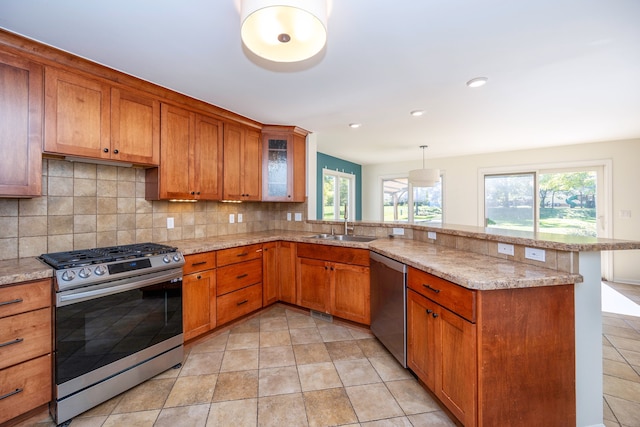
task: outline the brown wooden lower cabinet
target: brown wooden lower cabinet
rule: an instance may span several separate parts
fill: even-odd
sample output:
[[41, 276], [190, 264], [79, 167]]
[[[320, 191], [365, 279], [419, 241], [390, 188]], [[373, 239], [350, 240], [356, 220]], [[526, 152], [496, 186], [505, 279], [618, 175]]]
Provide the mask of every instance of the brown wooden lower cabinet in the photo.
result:
[[263, 305], [265, 307], [278, 301], [279, 297], [279, 281], [280, 281], [278, 273], [279, 268], [278, 251], [278, 242], [271, 242], [263, 244], [263, 254], [262, 263], [263, 267], [262, 271], [263, 277], [262, 281], [263, 285]]
[[297, 305], [337, 316], [352, 321], [368, 325], [370, 324], [370, 306], [369, 251], [364, 249], [358, 249], [312, 244], [302, 244], [297, 244]]
[[189, 340], [216, 327], [216, 270], [207, 270], [200, 272], [192, 273], [183, 277], [183, 323], [184, 339]]
[[263, 243], [263, 307], [279, 301], [296, 304], [296, 277], [295, 273], [296, 263], [296, 243], [283, 241]]
[[0, 287], [0, 425], [9, 420], [50, 402], [52, 394], [52, 365], [51, 352], [52, 344], [51, 279], [45, 279], [25, 283]]
[[279, 284], [278, 289], [279, 295], [278, 300], [285, 302], [295, 304], [296, 300], [296, 243], [290, 242], [282, 241], [278, 243], [278, 274]]
[[198, 336], [216, 327], [216, 253], [214, 251], [185, 256], [185, 261], [183, 281], [183, 323], [184, 339], [188, 340]]
[[476, 326], [410, 289], [407, 292], [407, 313], [408, 345], [407, 364], [425, 384], [465, 426], [475, 426], [477, 378], [476, 351]]
[[[574, 426], [576, 421], [575, 396], [575, 337], [573, 285], [567, 285], [482, 291], [469, 290], [409, 267], [407, 299], [407, 362], [409, 367], [419, 378], [463, 425], [490, 427], [501, 425], [518, 426]], [[455, 313], [458, 308], [463, 315]]]
[[222, 325], [263, 307], [263, 262], [264, 252], [262, 244], [255, 244], [221, 250], [218, 251], [217, 260], [218, 269], [217, 280], [218, 289], [216, 302], [217, 306], [217, 324]]

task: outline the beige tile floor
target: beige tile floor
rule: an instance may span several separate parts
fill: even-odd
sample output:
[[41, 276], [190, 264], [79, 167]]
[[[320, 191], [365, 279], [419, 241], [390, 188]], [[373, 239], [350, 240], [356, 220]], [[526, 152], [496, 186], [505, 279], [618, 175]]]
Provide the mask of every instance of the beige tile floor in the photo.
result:
[[[190, 344], [185, 349], [185, 361], [180, 369], [171, 369], [73, 419], [71, 427], [108, 426], [278, 426], [455, 426], [439, 406], [367, 330], [344, 324], [317, 320], [300, 310], [276, 303], [256, 316]], [[35, 424], [40, 427], [54, 425], [48, 417]]]
[[[278, 304], [265, 310], [258, 315], [188, 345], [185, 350], [185, 361], [181, 369], [171, 369], [73, 419], [71, 427], [118, 426], [319, 426], [333, 425], [356, 426], [449, 426], [455, 425], [408, 372], [401, 367], [368, 331], [347, 325], [316, 320], [303, 312]], [[640, 318], [604, 312], [604, 410], [606, 427], [640, 427]], [[640, 286], [610, 284], [634, 301], [640, 303]], [[24, 422], [21, 426], [48, 427], [54, 425], [46, 413]]]
[[[640, 427], [640, 317], [603, 312], [603, 359], [604, 381], [604, 415], [606, 427]], [[640, 305], [640, 286], [611, 283], [607, 284], [636, 303]]]

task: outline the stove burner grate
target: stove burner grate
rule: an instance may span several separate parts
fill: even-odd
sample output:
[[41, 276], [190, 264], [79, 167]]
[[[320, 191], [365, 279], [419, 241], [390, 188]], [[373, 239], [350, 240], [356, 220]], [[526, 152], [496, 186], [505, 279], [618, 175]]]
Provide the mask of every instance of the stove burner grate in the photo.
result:
[[123, 245], [117, 246], [71, 251], [42, 254], [40, 258], [48, 264], [57, 269], [77, 267], [93, 264], [103, 263], [127, 259], [146, 257], [177, 251], [177, 248], [165, 245], [153, 243], [141, 243], [139, 244]]

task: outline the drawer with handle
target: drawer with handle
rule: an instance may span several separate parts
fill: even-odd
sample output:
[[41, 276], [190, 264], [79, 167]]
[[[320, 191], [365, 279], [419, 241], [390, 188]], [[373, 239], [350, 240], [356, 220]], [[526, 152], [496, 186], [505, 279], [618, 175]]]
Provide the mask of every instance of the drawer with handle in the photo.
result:
[[0, 369], [4, 368], [47, 353], [51, 352], [51, 311], [49, 307], [0, 319]]
[[256, 259], [244, 263], [234, 264], [218, 268], [216, 277], [217, 285], [217, 295], [220, 296], [257, 283], [261, 283], [262, 279], [262, 259]]
[[0, 370], [0, 424], [17, 416], [41, 405], [45, 404], [51, 400], [52, 390], [52, 375], [51, 368], [52, 364], [50, 355], [46, 355], [8, 368]]
[[251, 245], [243, 246], [221, 250], [217, 251], [217, 266], [219, 267], [242, 262], [254, 259], [262, 258], [262, 244]]
[[0, 287], [0, 317], [10, 316], [28, 311], [50, 306], [51, 304], [51, 279], [47, 279], [28, 283], [3, 287]]
[[228, 293], [217, 298], [217, 324], [220, 325], [252, 312], [262, 307], [262, 284], [260, 283], [232, 292]]
[[213, 251], [207, 252], [190, 255], [185, 256], [185, 263], [183, 267], [183, 272], [185, 275], [190, 273], [212, 269], [216, 267], [216, 253]]
[[407, 284], [409, 288], [428, 298], [464, 318], [472, 322], [476, 322], [476, 291], [468, 289], [425, 272], [409, 267], [407, 277]]

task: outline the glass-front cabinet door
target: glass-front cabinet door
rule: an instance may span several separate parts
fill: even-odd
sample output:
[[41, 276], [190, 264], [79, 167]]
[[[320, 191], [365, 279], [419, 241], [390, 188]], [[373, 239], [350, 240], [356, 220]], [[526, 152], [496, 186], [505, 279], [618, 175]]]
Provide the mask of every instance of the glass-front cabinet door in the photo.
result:
[[262, 180], [263, 184], [262, 195], [262, 201], [277, 201], [304, 202], [306, 190], [306, 169], [305, 165], [306, 151], [306, 132], [296, 127], [284, 126], [268, 126], [263, 129], [263, 173]]
[[262, 190], [266, 192], [266, 197], [272, 198], [286, 199], [288, 194], [288, 142], [287, 138], [269, 137], [264, 143], [267, 145], [266, 150], [267, 163], [266, 178], [266, 187]]

